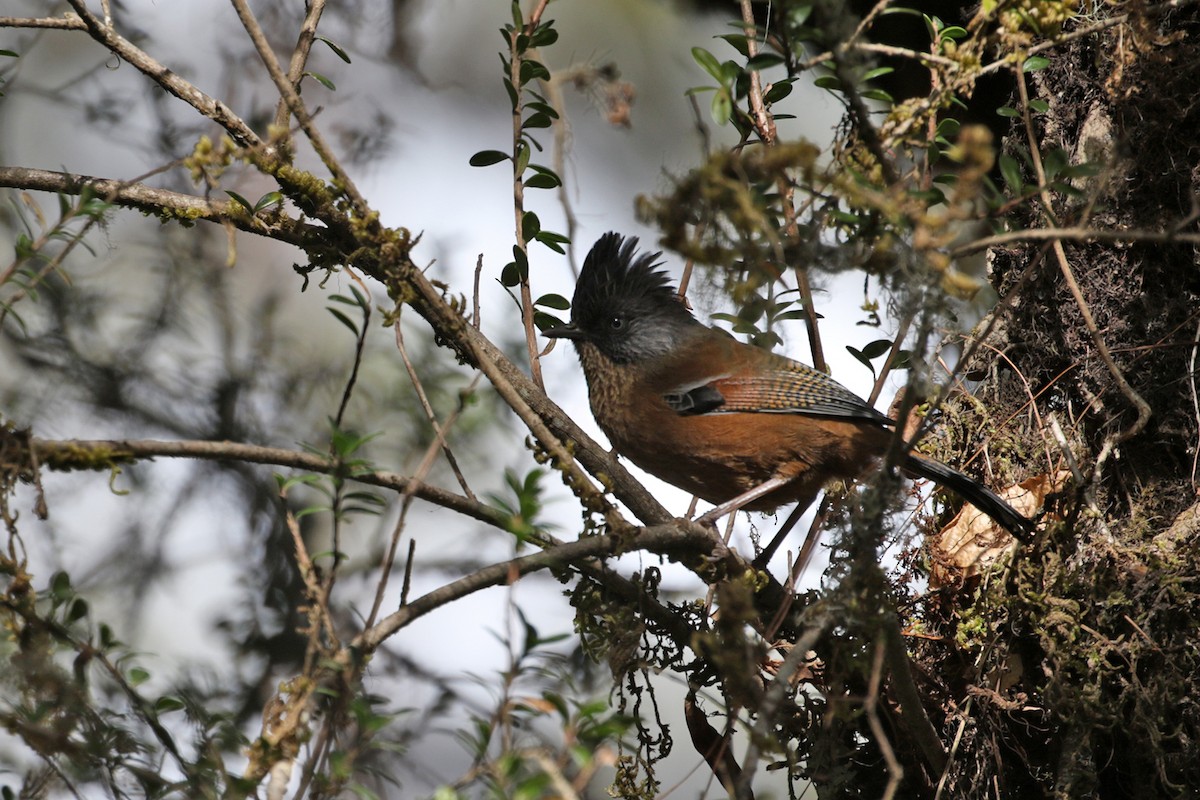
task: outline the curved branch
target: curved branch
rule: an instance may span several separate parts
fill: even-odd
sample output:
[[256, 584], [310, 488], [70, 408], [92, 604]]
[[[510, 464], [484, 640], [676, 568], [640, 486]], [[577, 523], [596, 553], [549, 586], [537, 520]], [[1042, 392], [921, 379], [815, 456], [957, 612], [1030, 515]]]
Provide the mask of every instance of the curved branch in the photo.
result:
[[[616, 555], [630, 549], [631, 539], [625, 536], [599, 535], [559, 544], [536, 553], [491, 565], [435, 589], [380, 620], [378, 624], [364, 631], [352, 642], [350, 646], [371, 651], [396, 632], [441, 606], [489, 587], [514, 582], [517, 578], [540, 570], [567, 566], [605, 556]], [[720, 543], [714, 532], [701, 526], [682, 522], [637, 530], [636, 549], [663, 554], [712, 552]], [[667, 618], [679, 622], [673, 614]], [[686, 635], [681, 642], [688, 643]]]
[[[37, 462], [49, 468], [62, 470], [106, 468], [112, 464], [160, 456], [219, 461], [239, 461], [330, 474], [346, 471], [346, 466], [324, 456], [278, 448], [222, 441], [108, 440], [49, 440], [34, 437], [30, 442]], [[410, 493], [419, 498], [504, 530], [509, 516], [499, 510], [457, 494], [396, 473], [381, 471], [344, 474], [349, 479], [365, 484]]]
[[114, 28], [105, 24], [89, 11], [84, 0], [67, 0], [82, 21], [92, 38], [145, 74], [166, 91], [182, 100], [222, 127], [243, 147], [259, 147], [263, 142], [250, 126], [224, 104], [208, 95], [117, 33]]
[[1105, 242], [1142, 242], [1158, 244], [1182, 243], [1189, 244], [1200, 244], [1200, 233], [1189, 233], [1169, 231], [1123, 230], [1099, 229], [1075, 226], [1063, 228], [1053, 227], [1012, 231], [979, 238], [951, 250], [949, 254], [953, 259], [993, 247], [1018, 242], [1048, 241]]
[[0, 167], [0, 187], [50, 192], [78, 196], [86, 187], [107, 202], [158, 217], [232, 224], [241, 230], [304, 248], [322, 242], [326, 228], [298, 221], [281, 214], [268, 218], [250, 215], [239, 203], [211, 199], [147, 186], [141, 183], [77, 174], [21, 167]]

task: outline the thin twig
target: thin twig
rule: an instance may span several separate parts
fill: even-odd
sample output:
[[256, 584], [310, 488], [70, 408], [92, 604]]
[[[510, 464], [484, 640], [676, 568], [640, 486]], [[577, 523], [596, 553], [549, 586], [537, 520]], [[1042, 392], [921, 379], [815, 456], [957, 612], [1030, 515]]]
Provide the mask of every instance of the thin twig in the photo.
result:
[[216, 200], [147, 186], [136, 181], [127, 181], [54, 171], [19, 167], [0, 167], [0, 187], [78, 195], [86, 188], [105, 201], [119, 206], [132, 208], [162, 218], [176, 217], [182, 220], [201, 220], [217, 223], [230, 222], [239, 229], [301, 247], [312, 246], [327, 240], [328, 229], [289, 218], [281, 214], [265, 215], [251, 215], [245, 212], [239, 202]]
[[309, 114], [303, 101], [283, 70], [261, 27], [254, 16], [246, 0], [231, 0], [236, 12], [277, 89], [322, 162], [329, 171], [335, 183], [351, 202], [357, 215], [364, 220], [370, 213], [369, 206], [335, 156]]
[[[1106, 343], [1098, 328], [1067, 259], [1061, 239], [1057, 238], [1052, 241], [1052, 246], [1064, 278], [1098, 352], [1121, 392], [1137, 410], [1137, 419], [1126, 428], [1108, 437], [1096, 461], [1093, 473], [1093, 482], [1098, 479], [1106, 457], [1115, 447], [1137, 435], [1146, 427], [1151, 413], [1151, 407], [1128, 382], [1109, 351]], [[1029, 107], [1028, 90], [1023, 71], [1018, 68], [1015, 72], [1029, 148], [1041, 194], [1044, 212], [1051, 224], [1057, 224], [1053, 210], [1052, 200], [1046, 185], [1045, 173]]]
[[67, 0], [84, 23], [92, 38], [145, 74], [166, 91], [187, 103], [204, 116], [214, 121], [228, 132], [242, 147], [257, 148], [263, 142], [246, 123], [223, 103], [209, 96], [123, 37], [92, 14], [87, 8], [85, 0]]
[[1146, 242], [1160, 244], [1182, 243], [1191, 244], [1200, 244], [1200, 233], [1189, 233], [1176, 231], [1116, 230], [1072, 226], [1017, 230], [981, 237], [954, 248], [948, 254], [954, 259], [997, 246], [1026, 241], [1073, 241], [1081, 243], [1102, 242]]
[[[326, 4], [326, 0], [309, 0], [307, 12], [299, 33], [296, 45], [293, 51], [286, 78], [297, 92], [312, 48], [316, 38], [316, 31]], [[277, 107], [274, 122], [276, 129], [282, 130], [288, 127], [289, 106], [282, 96]]]
[[883, 800], [890, 800], [894, 798], [903, 778], [904, 768], [897, 758], [879, 718], [878, 707], [886, 647], [885, 642], [877, 642], [875, 649], [867, 692], [863, 707], [869, 726], [886, 764], [888, 775], [888, 782], [882, 796]]
[[[51, 469], [108, 469], [112, 463], [156, 457], [174, 457], [206, 460], [247, 462], [328, 474], [333, 474], [345, 468], [329, 458], [310, 453], [224, 441], [106, 440], [48, 440], [34, 437], [32, 445], [41, 463]], [[410, 490], [419, 498], [504, 530], [508, 521], [507, 516], [495, 508], [448, 491], [396, 473], [381, 471], [356, 471], [345, 477], [356, 482], [402, 492]]]

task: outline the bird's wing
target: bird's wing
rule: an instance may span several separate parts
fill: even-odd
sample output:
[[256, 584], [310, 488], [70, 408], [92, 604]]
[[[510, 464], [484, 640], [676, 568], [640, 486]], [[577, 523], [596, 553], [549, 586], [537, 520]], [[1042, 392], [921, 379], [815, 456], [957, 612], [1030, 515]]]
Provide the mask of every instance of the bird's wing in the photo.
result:
[[892, 420], [876, 410], [856, 395], [823, 373], [799, 362], [773, 357], [769, 362], [738, 373], [716, 376], [709, 380], [679, 387], [666, 395], [667, 403], [680, 414], [731, 413], [789, 413], [866, 420], [882, 424], [893, 424]]

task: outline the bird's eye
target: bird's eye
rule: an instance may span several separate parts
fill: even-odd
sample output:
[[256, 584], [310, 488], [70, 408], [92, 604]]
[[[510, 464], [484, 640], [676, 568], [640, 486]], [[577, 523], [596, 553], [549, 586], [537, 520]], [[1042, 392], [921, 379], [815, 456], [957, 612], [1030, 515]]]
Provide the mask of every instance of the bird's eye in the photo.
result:
[[609, 319], [609, 326], [612, 331], [621, 331], [625, 326], [625, 321], [623, 317], [619, 316], [614, 316]]

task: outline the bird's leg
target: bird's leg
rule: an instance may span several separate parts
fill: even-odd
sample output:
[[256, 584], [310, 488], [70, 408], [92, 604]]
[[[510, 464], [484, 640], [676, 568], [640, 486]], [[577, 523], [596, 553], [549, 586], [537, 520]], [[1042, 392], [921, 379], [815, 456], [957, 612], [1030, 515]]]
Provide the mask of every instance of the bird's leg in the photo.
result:
[[730, 513], [734, 513], [746, 505], [788, 484], [793, 479], [775, 476], [759, 485], [717, 506], [695, 520], [701, 524], [710, 524]]

